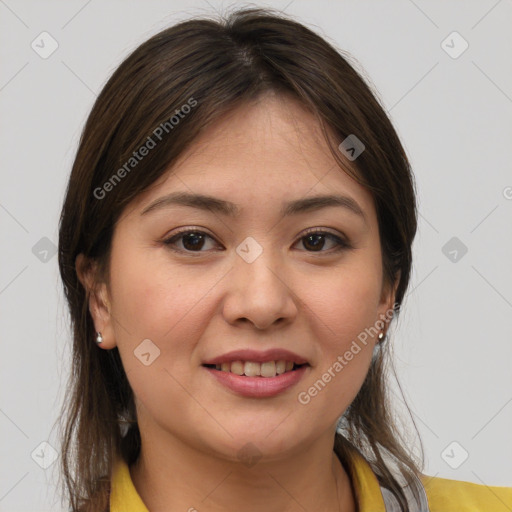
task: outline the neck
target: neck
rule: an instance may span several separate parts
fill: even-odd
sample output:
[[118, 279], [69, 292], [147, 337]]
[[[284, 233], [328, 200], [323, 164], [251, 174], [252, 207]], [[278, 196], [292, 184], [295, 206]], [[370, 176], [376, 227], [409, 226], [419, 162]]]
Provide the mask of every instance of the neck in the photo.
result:
[[307, 510], [319, 510], [329, 512], [356, 512], [356, 507], [349, 476], [333, 450], [333, 437], [330, 432], [314, 443], [286, 456], [269, 460], [263, 457], [253, 464], [230, 460], [206, 450], [199, 450], [162, 431], [152, 431], [150, 439], [145, 439], [141, 429], [142, 446], [140, 456], [135, 464], [130, 467], [131, 479], [143, 501], [151, 512], [187, 511], [191, 512], [237, 510], [248, 512], [303, 512]]

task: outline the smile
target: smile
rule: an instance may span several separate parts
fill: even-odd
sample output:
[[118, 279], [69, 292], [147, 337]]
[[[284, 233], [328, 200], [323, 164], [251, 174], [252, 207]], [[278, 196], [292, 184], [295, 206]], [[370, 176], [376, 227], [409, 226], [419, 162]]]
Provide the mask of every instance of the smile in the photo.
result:
[[[298, 384], [310, 368], [309, 364], [298, 365], [289, 361], [288, 366], [285, 361], [285, 371], [280, 374], [277, 373], [276, 366], [282, 369], [282, 363], [271, 361], [264, 363], [254, 363], [250, 361], [234, 361], [231, 363], [222, 363], [220, 369], [216, 369], [218, 365], [202, 365], [203, 368], [211, 375], [215, 382], [220, 384], [231, 391], [240, 396], [252, 398], [263, 398], [275, 396], [289, 389]], [[241, 371], [243, 368], [243, 373], [239, 374], [232, 371], [234, 366], [235, 371]], [[251, 374], [260, 370], [260, 375], [253, 376]], [[286, 370], [287, 366], [290, 367], [290, 364], [293, 366], [290, 370]], [[251, 375], [245, 375], [246, 370]], [[222, 365], [226, 365], [224, 371]], [[262, 376], [261, 373], [270, 376]]]
[[289, 372], [294, 371], [305, 365], [301, 365], [297, 364], [292, 361], [278, 360], [267, 361], [262, 363], [251, 361], [246, 361], [236, 360], [238, 361], [224, 362], [221, 364], [215, 364], [203, 365], [216, 370], [235, 374], [239, 376], [256, 377], [270, 378]]

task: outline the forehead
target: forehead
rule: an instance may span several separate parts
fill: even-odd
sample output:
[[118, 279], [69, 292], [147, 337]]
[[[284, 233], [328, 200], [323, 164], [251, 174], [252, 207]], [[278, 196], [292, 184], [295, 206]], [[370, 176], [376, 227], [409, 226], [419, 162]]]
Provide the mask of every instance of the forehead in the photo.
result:
[[239, 205], [242, 210], [260, 207], [264, 208], [319, 194], [341, 194], [352, 197], [370, 216], [374, 213], [373, 200], [369, 192], [341, 169], [331, 153], [317, 118], [295, 100], [285, 96], [265, 95], [252, 103], [243, 105], [221, 117], [206, 129], [180, 157], [156, 184], [140, 196], [134, 205], [134, 209], [141, 211], [152, 201], [162, 195], [175, 191], [215, 196]]

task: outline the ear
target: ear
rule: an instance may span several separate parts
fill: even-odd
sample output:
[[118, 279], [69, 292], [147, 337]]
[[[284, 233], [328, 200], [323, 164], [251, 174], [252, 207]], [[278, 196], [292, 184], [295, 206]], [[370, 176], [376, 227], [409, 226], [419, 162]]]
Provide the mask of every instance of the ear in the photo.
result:
[[389, 324], [392, 318], [392, 312], [393, 314], [397, 288], [400, 281], [401, 273], [399, 270], [393, 283], [385, 282], [383, 283], [378, 311], [378, 320], [382, 320], [385, 324], [385, 327], [383, 329], [385, 335], [389, 327]]
[[[101, 333], [103, 341], [98, 347], [106, 349], [113, 349], [116, 345], [115, 334], [107, 284], [101, 278], [99, 274], [97, 262], [93, 260], [86, 258], [83, 254], [79, 254], [76, 258], [75, 263], [75, 268], [79, 279], [85, 290], [88, 300], [89, 310], [95, 327], [95, 331]], [[89, 341], [96, 344], [96, 336]]]

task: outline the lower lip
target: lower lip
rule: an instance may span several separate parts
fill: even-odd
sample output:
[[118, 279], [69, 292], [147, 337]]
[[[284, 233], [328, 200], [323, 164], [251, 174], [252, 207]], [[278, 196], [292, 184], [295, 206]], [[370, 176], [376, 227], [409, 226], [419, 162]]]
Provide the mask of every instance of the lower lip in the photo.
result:
[[274, 396], [292, 387], [300, 381], [309, 367], [307, 364], [295, 370], [283, 373], [274, 377], [254, 377], [240, 376], [236, 374], [207, 367], [203, 367], [215, 378], [222, 384], [233, 391], [243, 396], [261, 398]]

